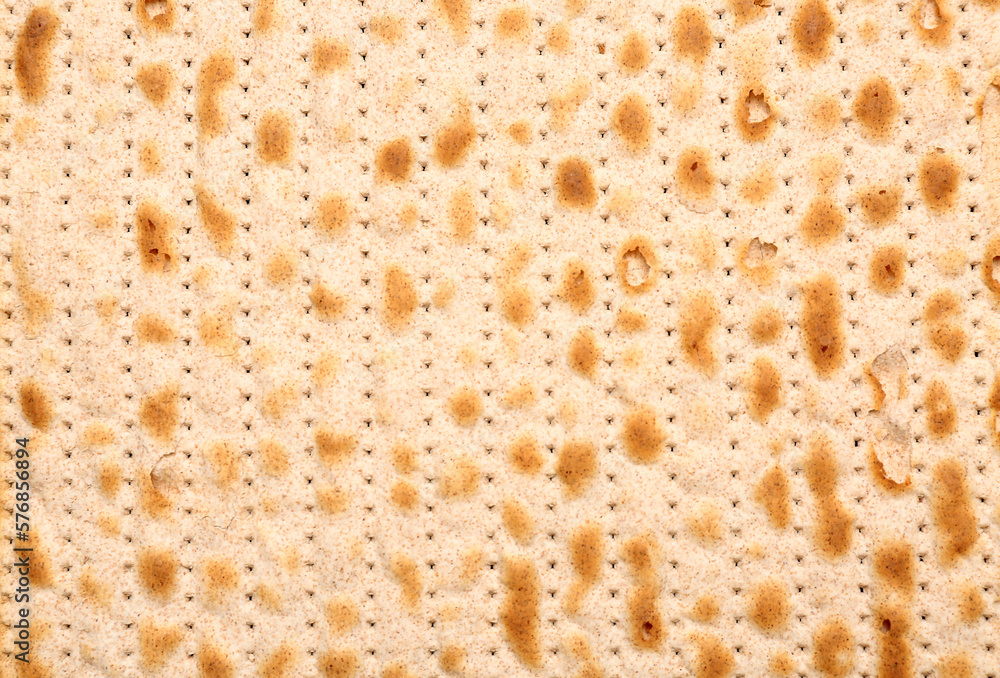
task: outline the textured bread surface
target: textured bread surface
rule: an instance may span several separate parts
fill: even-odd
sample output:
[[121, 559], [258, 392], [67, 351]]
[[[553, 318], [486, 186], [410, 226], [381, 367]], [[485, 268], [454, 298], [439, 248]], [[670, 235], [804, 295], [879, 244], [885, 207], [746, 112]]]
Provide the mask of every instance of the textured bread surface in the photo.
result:
[[[737, 0], [661, 2], [579, 0], [4, 0], [0, 15], [0, 385], [3, 527], [0, 676], [411, 677], [999, 677], [1000, 664], [1000, 3], [995, 0]], [[32, 459], [32, 664], [13, 660], [14, 440], [26, 437]]]

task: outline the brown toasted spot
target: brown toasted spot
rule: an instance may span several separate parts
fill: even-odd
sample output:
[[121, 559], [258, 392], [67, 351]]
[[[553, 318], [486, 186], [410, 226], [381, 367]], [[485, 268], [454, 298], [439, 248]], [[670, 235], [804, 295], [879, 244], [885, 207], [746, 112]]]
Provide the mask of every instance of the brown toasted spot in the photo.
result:
[[534, 562], [526, 557], [512, 557], [504, 564], [503, 583], [506, 592], [499, 615], [507, 641], [516, 656], [529, 667], [538, 668], [542, 664], [540, 603], [541, 595], [541, 584]]
[[149, 595], [160, 600], [166, 600], [170, 598], [175, 588], [178, 563], [177, 559], [169, 549], [161, 547], [151, 547], [143, 549], [138, 555], [137, 572], [140, 582]]
[[141, 665], [144, 671], [156, 671], [163, 666], [177, 648], [183, 636], [181, 628], [173, 625], [160, 625], [146, 617], [140, 620], [138, 629], [139, 651]]
[[261, 468], [269, 475], [275, 477], [280, 477], [285, 475], [288, 471], [290, 467], [287, 448], [281, 443], [273, 439], [270, 438], [260, 441], [258, 448], [258, 453], [260, 457]]
[[404, 32], [403, 18], [395, 15], [380, 15], [372, 18], [369, 24], [369, 28], [372, 35], [378, 39], [389, 44], [394, 45], [398, 43], [402, 40]]
[[455, 167], [463, 161], [476, 137], [476, 129], [472, 121], [471, 115], [467, 109], [463, 110], [455, 115], [451, 121], [440, 129], [435, 137], [433, 151], [435, 160], [445, 167]]
[[961, 622], [968, 623], [973, 623], [979, 621], [983, 616], [986, 609], [986, 605], [982, 595], [982, 588], [976, 584], [967, 581], [957, 587], [956, 596], [957, 617]]
[[137, 14], [139, 22], [144, 28], [162, 32], [168, 31], [173, 26], [175, 18], [175, 9], [173, 0], [138, 0], [137, 7]]
[[315, 219], [318, 230], [325, 235], [329, 237], [339, 236], [348, 230], [354, 213], [353, 205], [349, 197], [343, 193], [336, 192], [326, 194], [318, 201]]
[[589, 310], [595, 300], [596, 294], [589, 269], [586, 263], [580, 259], [575, 259], [564, 265], [560, 296], [569, 304], [572, 309], [578, 313], [582, 314]]
[[634, 333], [648, 328], [648, 321], [646, 315], [641, 310], [631, 306], [626, 305], [621, 308], [618, 313], [615, 324], [618, 329], [625, 333]]
[[874, 551], [872, 562], [873, 574], [876, 580], [902, 595], [910, 595], [915, 585], [915, 568], [913, 548], [910, 544], [903, 540], [896, 538], [887, 538], [877, 545]]
[[779, 406], [781, 399], [781, 377], [776, 365], [771, 359], [765, 356], [760, 356], [754, 360], [749, 372], [746, 397], [747, 409], [753, 419], [765, 424], [771, 413]]
[[532, 434], [521, 434], [512, 444], [508, 453], [509, 461], [514, 470], [523, 473], [536, 473], [542, 468], [543, 458], [537, 441]]
[[787, 589], [781, 581], [774, 578], [770, 578], [758, 583], [750, 592], [750, 600], [747, 611], [748, 616], [758, 629], [765, 632], [774, 632], [784, 628], [791, 610]]
[[938, 671], [936, 675], [940, 678], [972, 678], [974, 669], [974, 665], [971, 659], [963, 653], [954, 653], [944, 657], [938, 665]]
[[109, 457], [104, 460], [101, 465], [98, 476], [98, 482], [101, 493], [108, 499], [113, 499], [116, 495], [122, 480], [122, 474], [121, 469], [115, 460]]
[[15, 50], [15, 60], [14, 67], [17, 84], [25, 101], [32, 103], [40, 101], [45, 95], [49, 85], [52, 47], [53, 48], [60, 22], [54, 11], [46, 6], [35, 6], [29, 13], [19, 34]]
[[629, 590], [626, 600], [628, 619], [628, 629], [630, 640], [635, 647], [646, 650], [658, 650], [664, 639], [665, 633], [662, 616], [659, 605], [659, 580], [654, 568], [654, 552], [657, 546], [649, 537], [633, 537], [626, 541], [623, 547], [622, 555], [629, 567], [631, 577], [637, 585]]
[[708, 150], [702, 147], [691, 147], [682, 151], [678, 159], [676, 167], [676, 181], [679, 194], [685, 199], [697, 201], [706, 201], [714, 196], [716, 185], [716, 179], [712, 166]]
[[293, 128], [290, 116], [285, 111], [274, 110], [264, 113], [257, 125], [256, 132], [257, 154], [260, 159], [268, 163], [285, 163], [291, 158], [293, 138]]
[[297, 257], [290, 249], [280, 246], [267, 260], [264, 266], [264, 277], [272, 286], [283, 288], [289, 287], [296, 277], [297, 269]]
[[92, 446], [101, 447], [109, 445], [115, 442], [115, 435], [113, 429], [105, 424], [96, 422], [87, 425], [81, 437], [81, 441], [84, 446]]
[[876, 629], [877, 653], [876, 674], [877, 678], [900, 678], [913, 675], [914, 671], [912, 654], [909, 638], [911, 626], [908, 611], [902, 606], [895, 605], [891, 606], [880, 606], [873, 611], [873, 623]]
[[422, 591], [421, 579], [417, 564], [411, 557], [401, 553], [395, 555], [391, 560], [389, 567], [390, 572], [400, 585], [402, 601], [405, 607], [411, 611], [415, 610], [419, 603]]
[[770, 675], [779, 678], [789, 678], [795, 671], [795, 661], [786, 650], [778, 649], [772, 653], [768, 667]]
[[850, 628], [840, 617], [833, 617], [821, 623], [814, 633], [813, 638], [813, 665], [820, 675], [830, 678], [843, 678], [849, 674], [854, 664], [854, 638]]
[[174, 222], [173, 217], [157, 205], [147, 202], [142, 202], [137, 209], [135, 219], [137, 230], [137, 243], [142, 269], [147, 272], [166, 272], [170, 271], [176, 258], [174, 239]]
[[686, 523], [687, 527], [692, 537], [703, 545], [709, 545], [719, 542], [723, 536], [722, 514], [718, 506], [713, 502], [706, 500], [687, 514]]
[[986, 246], [981, 265], [983, 282], [993, 294], [995, 298], [1000, 298], [1000, 234], [990, 239]]
[[534, 536], [536, 529], [534, 518], [525, 505], [516, 499], [509, 497], [501, 503], [501, 517], [505, 528], [512, 538], [522, 543], [526, 543]]
[[198, 650], [197, 659], [199, 674], [202, 678], [233, 678], [236, 672], [234, 662], [223, 649], [211, 641], [204, 640]]
[[738, 270], [749, 279], [760, 285], [766, 285], [772, 282], [777, 274], [776, 258], [778, 251], [778, 246], [755, 237], [750, 240], [739, 243], [736, 247]]
[[357, 442], [354, 436], [349, 433], [335, 430], [325, 427], [321, 427], [316, 430], [315, 437], [316, 450], [319, 460], [330, 468], [339, 465], [348, 459], [355, 450]]
[[393, 330], [399, 330], [405, 327], [411, 322], [418, 302], [413, 282], [409, 274], [400, 266], [394, 264], [386, 267], [384, 282], [384, 315], [387, 323]]
[[559, 53], [564, 53], [570, 50], [571, 42], [569, 27], [565, 21], [561, 21], [550, 28], [546, 35], [546, 44]]
[[655, 411], [650, 405], [639, 405], [632, 408], [624, 417], [621, 436], [626, 453], [629, 459], [635, 463], [648, 464], [656, 461], [662, 452], [666, 434], [657, 420]]
[[769, 103], [766, 89], [760, 84], [742, 86], [734, 102], [736, 123], [739, 131], [744, 138], [749, 141], [757, 141], [767, 138], [773, 131], [776, 118]]
[[220, 50], [211, 54], [201, 66], [196, 83], [197, 90], [196, 113], [200, 135], [204, 140], [217, 136], [225, 130], [226, 120], [219, 101], [221, 90], [235, 80], [235, 67], [232, 57], [227, 53]]
[[343, 41], [329, 37], [318, 37], [313, 44], [312, 62], [313, 70], [318, 74], [326, 74], [341, 70], [348, 66], [350, 53], [348, 45]]
[[331, 635], [343, 635], [357, 626], [360, 620], [358, 606], [345, 594], [337, 594], [328, 601], [325, 610], [325, 614]]
[[815, 246], [828, 244], [838, 237], [844, 230], [846, 218], [844, 211], [827, 196], [816, 196], [810, 203], [800, 223], [800, 230], [807, 243]]
[[216, 558], [205, 558], [201, 564], [201, 582], [206, 598], [216, 605], [221, 604], [227, 597], [231, 597], [238, 587], [240, 582], [239, 574], [235, 565], [226, 556]]
[[573, 156], [559, 162], [556, 168], [555, 185], [555, 192], [559, 204], [565, 208], [578, 209], [588, 209], [594, 207], [597, 201], [597, 193], [589, 164], [585, 159]]
[[712, 594], [704, 594], [698, 598], [692, 607], [689, 614], [692, 620], [702, 623], [710, 623], [718, 618], [720, 611], [718, 600]]
[[199, 337], [206, 347], [210, 349], [217, 355], [230, 355], [235, 352], [237, 339], [233, 325], [231, 314], [224, 309], [220, 309], [216, 311], [205, 311], [200, 314], [198, 325]]
[[51, 400], [39, 383], [31, 377], [21, 383], [19, 390], [19, 397], [22, 414], [27, 421], [35, 428], [41, 430], [48, 429], [55, 417], [54, 408]]
[[469, 0], [437, 0], [437, 4], [441, 11], [445, 20], [452, 32], [460, 36], [464, 36], [467, 32], [471, 19], [470, 4]]
[[327, 322], [333, 321], [341, 318], [346, 310], [347, 300], [345, 296], [328, 287], [321, 281], [317, 281], [310, 291], [309, 298], [317, 317], [321, 320]]
[[925, 307], [923, 318], [928, 339], [932, 346], [942, 358], [950, 362], [955, 362], [964, 354], [968, 341], [968, 337], [965, 331], [959, 326], [951, 322], [960, 315], [960, 300], [957, 294], [950, 290], [944, 289], [934, 292]]
[[947, 458], [934, 466], [931, 496], [932, 517], [935, 524], [935, 536], [938, 547], [940, 563], [945, 566], [950, 566], [960, 557], [968, 554], [978, 539], [978, 528], [971, 495], [969, 491], [964, 467], [961, 462], [954, 458]]
[[230, 254], [235, 239], [236, 225], [235, 215], [221, 204], [212, 193], [200, 184], [195, 186], [195, 194], [198, 205], [199, 217], [207, 235], [218, 251], [225, 255]]
[[160, 106], [167, 101], [174, 85], [174, 72], [167, 63], [160, 62], [152, 64], [147, 64], [140, 67], [136, 76], [136, 83], [144, 95], [153, 103]]
[[163, 441], [170, 441], [179, 423], [178, 386], [169, 383], [142, 399], [139, 411], [139, 418], [140, 424], [153, 438]]
[[391, 487], [389, 498], [391, 503], [397, 507], [405, 511], [410, 511], [416, 507], [419, 499], [418, 493], [413, 484], [406, 480], [399, 480]]
[[[148, 140], [141, 144], [139, 152], [139, 158], [141, 166], [144, 172], [151, 175], [157, 174], [163, 170], [162, 154], [159, 146], [154, 141]], [[113, 218], [109, 212], [106, 226], [110, 226]]]
[[626, 36], [616, 56], [616, 61], [623, 70], [630, 74], [637, 74], [646, 68], [650, 61], [650, 49], [646, 38], [640, 33], [633, 31]]
[[956, 408], [945, 383], [937, 378], [930, 382], [925, 392], [924, 405], [927, 412], [927, 428], [932, 438], [939, 440], [947, 437], [955, 432], [957, 420]]
[[852, 107], [853, 115], [860, 125], [862, 135], [871, 140], [884, 141], [891, 137], [895, 129], [895, 124], [899, 111], [898, 101], [895, 93], [885, 76], [877, 75], [869, 80], [863, 85], [855, 96]]
[[836, 485], [838, 470], [832, 443], [825, 434], [818, 434], [810, 440], [804, 465], [804, 470], [809, 487], [814, 496], [814, 515], [813, 540], [818, 550], [827, 557], [841, 556], [848, 551], [851, 545], [854, 517], [844, 505], [836, 494]]
[[440, 665], [443, 671], [452, 674], [459, 674], [463, 672], [465, 665], [465, 657], [466, 653], [464, 648], [458, 645], [446, 645], [441, 648]]
[[736, 26], [738, 28], [757, 20], [765, 16], [767, 8], [771, 7], [771, 0], [728, 0], [729, 8], [734, 17]]
[[393, 467], [396, 472], [405, 475], [413, 472], [418, 469], [417, 460], [417, 454], [413, 446], [405, 442], [399, 441], [392, 447], [391, 454]]
[[529, 323], [534, 319], [535, 311], [534, 296], [526, 283], [520, 282], [515, 282], [500, 285], [501, 303], [501, 310], [504, 316], [510, 323], [519, 328]]
[[511, 388], [504, 397], [504, 405], [508, 408], [520, 409], [532, 406], [535, 402], [537, 398], [537, 391], [531, 383], [524, 381]]
[[834, 31], [833, 19], [825, 0], [805, 0], [796, 6], [792, 19], [792, 45], [802, 62], [811, 65], [826, 58], [830, 52], [830, 39]]
[[954, 16], [953, 10], [944, 2], [936, 0], [921, 0], [915, 3], [911, 18], [914, 28], [923, 41], [930, 44], [939, 45], [946, 43], [950, 39]]
[[380, 147], [375, 159], [375, 166], [378, 180], [387, 180], [398, 183], [406, 181], [411, 177], [414, 155], [411, 144], [407, 138], [401, 137], [384, 144]]
[[451, 461], [442, 474], [440, 482], [440, 494], [447, 499], [457, 499], [468, 498], [474, 495], [478, 489], [481, 473], [480, 468], [473, 458], [467, 455], [463, 455]]
[[140, 501], [143, 511], [155, 518], [159, 518], [165, 516], [173, 504], [153, 483], [149, 472], [144, 472], [139, 475], [139, 485]]
[[685, 358], [694, 368], [706, 375], [710, 376], [714, 374], [718, 366], [714, 341], [714, 337], [719, 321], [719, 310], [717, 304], [709, 290], [698, 290], [687, 295], [684, 300], [681, 311], [679, 323], [679, 333], [682, 351]]
[[635, 647], [645, 650], [656, 650], [661, 646], [665, 635], [662, 615], [659, 608], [657, 587], [650, 583], [643, 583], [629, 590], [626, 600], [626, 605], [628, 613], [629, 631], [630, 640]]
[[926, 206], [932, 213], [940, 213], [954, 208], [960, 175], [959, 166], [950, 155], [931, 151], [922, 158], [919, 169], [919, 190]]
[[747, 175], [740, 186], [740, 198], [752, 204], [760, 204], [765, 202], [771, 195], [777, 187], [777, 180], [774, 173], [774, 167], [769, 163], [762, 163], [754, 171]]
[[783, 320], [779, 312], [773, 306], [767, 305], [757, 311], [750, 323], [749, 332], [751, 339], [758, 344], [768, 344], [774, 342], [780, 337], [784, 324]]
[[679, 10], [674, 20], [672, 28], [672, 35], [675, 57], [683, 59], [687, 59], [699, 64], [704, 63], [711, 49], [712, 41], [707, 17], [703, 9], [688, 4]]
[[810, 121], [817, 132], [823, 135], [829, 134], [841, 121], [841, 112], [839, 100], [830, 95], [818, 95], [813, 98], [810, 103], [809, 114]]
[[693, 639], [697, 649], [693, 664], [695, 678], [728, 678], [732, 673], [735, 667], [735, 661], [732, 650], [716, 636], [711, 634], [698, 634]]
[[652, 117], [647, 102], [640, 94], [633, 92], [625, 95], [613, 110], [611, 121], [611, 126], [624, 145], [630, 152], [635, 153], [646, 149], [650, 142], [652, 134]]
[[529, 121], [525, 120], [520, 120], [511, 124], [508, 128], [508, 133], [515, 142], [523, 146], [528, 144], [530, 142], [531, 134], [531, 127]]
[[804, 283], [802, 290], [803, 301], [801, 327], [806, 351], [818, 375], [822, 377], [829, 376], [842, 365], [844, 356], [843, 311], [839, 286], [831, 275], [825, 272]]
[[761, 478], [755, 489], [754, 498], [764, 509], [771, 526], [777, 529], [784, 529], [790, 524], [791, 516], [791, 507], [789, 497], [790, 485], [787, 473], [782, 466], [775, 465], [766, 471]]
[[455, 189], [449, 200], [447, 214], [452, 236], [460, 242], [468, 242], [475, 232], [478, 216], [471, 190], [467, 187]]
[[594, 332], [586, 327], [577, 331], [570, 340], [568, 351], [568, 362], [571, 369], [592, 379], [600, 356], [600, 351], [596, 341]]
[[458, 389], [449, 400], [449, 410], [458, 425], [467, 427], [473, 425], [483, 413], [483, 405], [479, 393], [470, 387], [465, 386]]
[[357, 653], [354, 649], [346, 648], [329, 650], [321, 655], [318, 660], [319, 669], [325, 678], [353, 678], [357, 675], [359, 664]]
[[287, 642], [280, 645], [269, 654], [262, 662], [260, 670], [260, 674], [261, 678], [286, 678], [292, 675], [296, 666], [298, 658], [298, 654], [293, 646]]
[[587, 523], [578, 527], [571, 533], [568, 544], [571, 566], [577, 577], [578, 583], [585, 590], [597, 582], [600, 577], [604, 551], [604, 546], [600, 527], [593, 523]]
[[581, 75], [574, 79], [558, 92], [553, 93], [550, 99], [550, 107], [551, 111], [550, 122], [552, 128], [558, 131], [564, 131], [569, 126], [580, 107], [589, 95], [591, 91], [591, 84], [587, 76]]
[[518, 42], [526, 42], [530, 33], [530, 19], [526, 9], [519, 6], [509, 6], [501, 11], [497, 19], [496, 30], [497, 37], [503, 41]]
[[905, 259], [905, 254], [901, 246], [893, 244], [881, 246], [873, 253], [869, 268], [869, 279], [873, 289], [883, 294], [890, 294], [899, 290], [904, 282], [906, 264]]
[[629, 293], [641, 293], [650, 290], [657, 280], [658, 262], [651, 241], [643, 235], [633, 235], [626, 239], [619, 249], [616, 262], [616, 269], [623, 288]]
[[555, 470], [556, 474], [563, 484], [564, 492], [571, 497], [579, 497], [591, 485], [598, 472], [597, 447], [591, 442], [580, 440], [572, 440], [564, 443], [560, 450]]
[[321, 510], [327, 513], [334, 514], [341, 513], [346, 510], [349, 504], [349, 494], [342, 488], [337, 486], [325, 485], [319, 485], [316, 490], [317, 503]]
[[220, 488], [231, 487], [238, 477], [239, 471], [239, 460], [237, 448], [229, 441], [218, 440], [207, 444], [205, 451], [205, 456], [213, 472], [215, 483]]

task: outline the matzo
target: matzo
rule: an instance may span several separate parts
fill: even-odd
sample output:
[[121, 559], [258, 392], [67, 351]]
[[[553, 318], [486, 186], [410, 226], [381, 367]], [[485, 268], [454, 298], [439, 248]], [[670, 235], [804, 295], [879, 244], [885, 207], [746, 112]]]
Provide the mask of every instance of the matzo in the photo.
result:
[[[328, 0], [9, 0], [2, 6], [3, 104], [0, 108], [0, 377], [5, 537], [0, 676], [554, 676], [820, 676], [980, 678], [1000, 676], [1000, 421], [1000, 273], [1000, 4], [992, 0], [730, 0], [685, 2]], [[18, 536], [18, 460], [30, 458], [30, 535]], [[30, 609], [30, 664], [17, 660], [20, 609]], [[15, 600], [22, 554], [30, 553], [30, 603]]]

